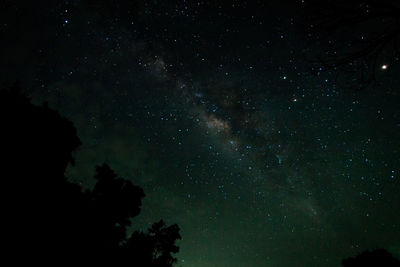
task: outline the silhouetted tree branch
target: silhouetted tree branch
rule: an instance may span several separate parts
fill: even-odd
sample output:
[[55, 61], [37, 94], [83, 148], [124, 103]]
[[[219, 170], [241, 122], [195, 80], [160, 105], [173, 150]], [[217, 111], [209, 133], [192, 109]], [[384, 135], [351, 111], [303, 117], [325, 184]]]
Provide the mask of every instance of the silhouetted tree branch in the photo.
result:
[[[380, 1], [372, 0], [357, 0], [353, 1], [339, 0], [329, 0], [327, 1], [306, 1], [307, 23], [309, 26], [309, 36], [318, 42], [318, 44], [323, 47], [316, 57], [316, 60], [311, 60], [311, 67], [313, 72], [320, 73], [325, 71], [350, 73], [354, 77], [358, 77], [359, 89], [365, 88], [375, 82], [377, 75], [381, 70], [398, 64], [400, 51], [399, 43], [400, 39], [400, 9], [399, 2], [387, 0]], [[324, 41], [328, 42], [324, 45]]]

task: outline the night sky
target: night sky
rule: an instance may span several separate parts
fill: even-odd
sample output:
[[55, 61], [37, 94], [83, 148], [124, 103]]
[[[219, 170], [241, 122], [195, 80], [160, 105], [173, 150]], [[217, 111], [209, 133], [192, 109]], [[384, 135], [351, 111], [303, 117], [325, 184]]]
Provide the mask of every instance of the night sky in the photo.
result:
[[133, 220], [134, 229], [144, 229], [161, 218], [169, 224], [177, 223], [181, 229], [180, 252], [177, 256], [179, 265], [187, 267], [210, 266], [339, 266], [341, 260], [367, 249], [385, 248], [400, 258], [400, 89], [400, 69], [389, 66], [379, 74], [379, 84], [360, 90], [334, 82], [335, 73], [325, 72], [315, 76], [308, 71], [308, 57], [314, 56], [322, 44], [310, 41], [302, 21], [305, 13], [302, 1], [228, 1], [135, 1], [93, 1], [89, 0], [45, 1], [7, 1], [1, 1], [0, 32], [0, 81], [3, 86], [18, 82], [37, 105], [45, 101], [75, 124], [83, 144], [75, 153], [76, 165], [68, 169], [67, 176], [87, 188], [93, 186], [94, 165], [106, 162], [120, 175], [143, 187], [146, 194], [140, 215]]

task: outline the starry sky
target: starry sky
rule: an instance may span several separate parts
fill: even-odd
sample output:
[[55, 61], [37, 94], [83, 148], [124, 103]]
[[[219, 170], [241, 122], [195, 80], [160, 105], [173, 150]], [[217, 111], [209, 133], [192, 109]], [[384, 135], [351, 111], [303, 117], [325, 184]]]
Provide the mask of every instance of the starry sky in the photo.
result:
[[179, 265], [187, 267], [212, 266], [340, 266], [340, 260], [367, 249], [385, 248], [400, 258], [400, 146], [399, 69], [389, 67], [379, 72], [380, 83], [364, 90], [355, 90], [348, 81], [334, 82], [335, 73], [323, 72], [313, 75], [308, 70], [307, 58], [320, 51], [320, 43], [311, 42], [305, 32], [303, 1], [192, 1], [188, 0], [118, 1], [114, 0], [16, 1], [1, 1], [0, 32], [2, 38], [0, 53], [0, 81], [3, 86], [18, 82], [38, 105], [47, 100], [49, 105], [74, 122], [83, 144], [75, 153], [76, 165], [68, 169], [67, 174], [74, 181], [89, 189], [93, 184], [94, 165], [106, 162], [121, 176], [143, 187], [146, 194], [141, 214], [132, 221], [135, 229], [146, 229], [153, 222], [163, 218], [168, 224], [177, 223], [181, 229], [180, 252], [177, 256]]

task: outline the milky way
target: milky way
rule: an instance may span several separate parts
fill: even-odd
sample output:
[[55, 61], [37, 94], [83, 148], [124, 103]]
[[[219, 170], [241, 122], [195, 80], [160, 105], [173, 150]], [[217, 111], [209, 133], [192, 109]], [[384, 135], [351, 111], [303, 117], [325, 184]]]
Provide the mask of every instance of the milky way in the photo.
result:
[[301, 52], [312, 53], [315, 44], [307, 42], [297, 21], [302, 15], [302, 1], [273, 1], [269, 4], [237, 2], [220, 4], [192, 1], [138, 1], [134, 7], [124, 2], [105, 8], [87, 1], [44, 2], [40, 5], [24, 9], [19, 3], [9, 4], [7, 16], [2, 16], [1, 32], [10, 42], [3, 42], [2, 82], [6, 84], [18, 81], [38, 104], [44, 101], [74, 122], [84, 145], [76, 153], [76, 166], [67, 169], [71, 179], [88, 187], [92, 186], [94, 166], [106, 161], [120, 175], [143, 187], [146, 194], [141, 213], [133, 222], [135, 228], [147, 228], [152, 222], [163, 218], [168, 223], [178, 223], [181, 228], [179, 263], [186, 266], [339, 266], [341, 259], [354, 255], [363, 250], [384, 247], [396, 255], [400, 255], [399, 176], [399, 96], [393, 88], [398, 88], [397, 70], [382, 67], [380, 89], [361, 91], [335, 85], [333, 72], [314, 76], [307, 72], [307, 64]]

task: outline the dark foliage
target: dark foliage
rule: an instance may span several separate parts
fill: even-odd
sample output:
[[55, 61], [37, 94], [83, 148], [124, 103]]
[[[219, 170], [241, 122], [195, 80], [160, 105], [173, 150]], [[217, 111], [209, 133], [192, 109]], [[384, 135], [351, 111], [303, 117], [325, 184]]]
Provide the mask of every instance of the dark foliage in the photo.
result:
[[0, 91], [1, 127], [3, 135], [1, 146], [3, 154], [1, 184], [3, 231], [1, 241], [6, 257], [12, 259], [15, 266], [19, 262], [27, 262], [31, 265], [52, 265], [57, 266], [63, 263], [79, 264], [78, 261], [92, 265], [101, 263], [113, 266], [172, 266], [177, 260], [171, 255], [179, 250], [175, 243], [180, 238], [178, 225], [174, 225], [167, 227], [163, 221], [155, 223], [147, 233], [137, 232], [127, 238], [126, 231], [131, 223], [130, 219], [138, 215], [144, 193], [142, 189], [128, 181], [118, 177], [109, 166], [105, 164], [96, 168], [96, 184], [92, 190], [83, 191], [79, 185], [69, 182], [64, 173], [68, 164], [73, 164], [73, 151], [81, 144], [73, 124], [46, 105], [35, 106], [15, 87]]
[[322, 47], [316, 58], [312, 62], [312, 70], [316, 73], [327, 71], [336, 73], [338, 75], [347, 76], [356, 83], [360, 90], [376, 82], [383, 65], [392, 68], [398, 65], [400, 53], [400, 6], [398, 1], [392, 0], [356, 0], [352, 1], [342, 0], [332, 0], [322, 1], [306, 1], [306, 14], [309, 36]]
[[345, 267], [367, 267], [371, 266], [378, 267], [400, 267], [400, 261], [393, 257], [387, 250], [383, 249], [378, 249], [371, 251], [365, 251], [361, 253], [355, 257], [349, 258], [342, 260], [342, 265]]

